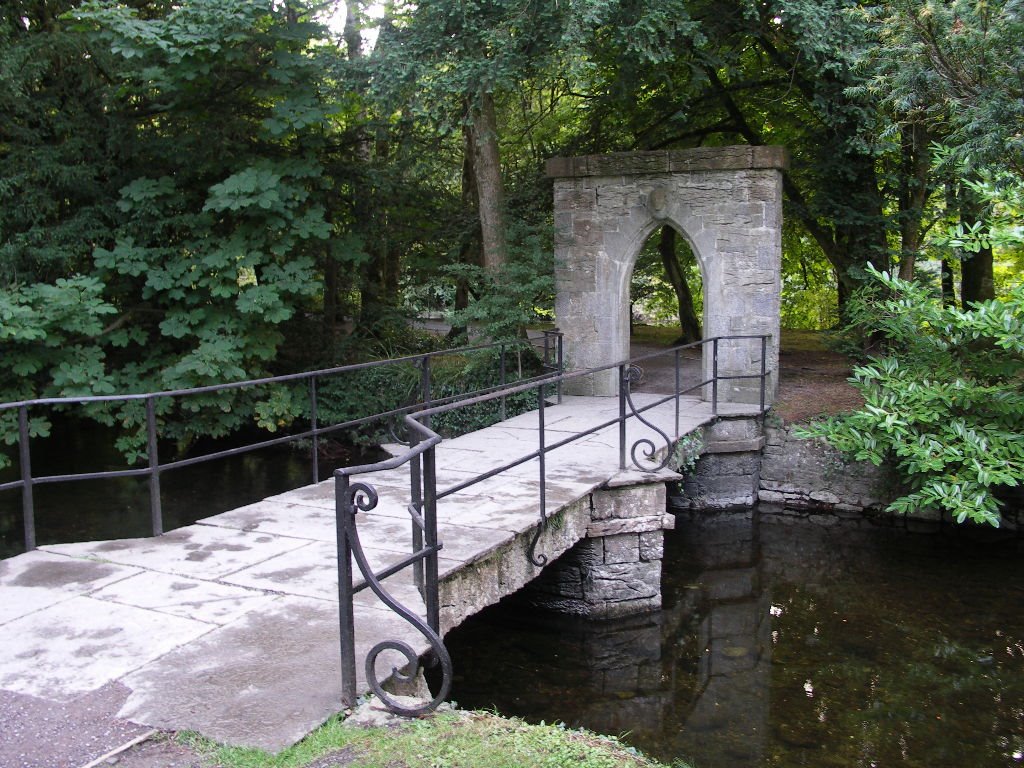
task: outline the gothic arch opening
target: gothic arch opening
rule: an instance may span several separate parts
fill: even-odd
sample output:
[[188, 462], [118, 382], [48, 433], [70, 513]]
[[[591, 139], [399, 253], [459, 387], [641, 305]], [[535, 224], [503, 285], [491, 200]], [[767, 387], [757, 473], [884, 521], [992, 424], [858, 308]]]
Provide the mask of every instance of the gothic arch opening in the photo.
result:
[[[766, 353], [750, 342], [719, 343], [718, 371], [726, 376], [750, 371], [754, 360], [764, 358], [768, 371], [777, 371], [780, 298], [782, 172], [788, 161], [783, 148], [742, 146], [551, 159], [547, 165], [548, 175], [554, 178], [556, 265], [556, 319], [565, 336], [567, 361], [575, 369], [606, 366], [629, 358], [629, 285], [637, 259], [650, 235], [667, 224], [687, 238], [698, 262], [704, 289], [703, 333], [705, 338], [764, 333], [770, 337]], [[761, 394], [759, 383], [738, 381], [718, 390], [721, 402], [757, 402]], [[616, 394], [618, 385], [613, 371], [601, 377], [588, 377], [587, 394]], [[774, 400], [776, 382], [774, 372], [765, 392], [768, 404]]]
[[631, 338], [635, 337], [639, 327], [654, 326], [667, 332], [657, 334], [657, 338], [670, 338], [672, 345], [692, 343], [701, 340], [704, 321], [703, 280], [699, 263], [686, 235], [669, 222], [656, 227], [643, 243], [634, 261], [630, 280], [629, 317]]

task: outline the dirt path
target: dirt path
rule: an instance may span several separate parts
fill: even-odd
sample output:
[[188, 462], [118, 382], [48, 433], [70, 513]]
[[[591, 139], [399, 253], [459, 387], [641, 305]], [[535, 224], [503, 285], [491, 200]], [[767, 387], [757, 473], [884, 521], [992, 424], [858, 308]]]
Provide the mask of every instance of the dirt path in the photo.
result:
[[[848, 381], [853, 367], [851, 361], [843, 356], [825, 349], [818, 338], [807, 334], [798, 334], [787, 346], [787, 334], [784, 334], [779, 363], [780, 376], [778, 394], [774, 409], [775, 413], [786, 422], [801, 422], [818, 416], [835, 414], [859, 407], [863, 401], [859, 393]], [[673, 391], [675, 377], [673, 356], [665, 354], [640, 362], [644, 375], [634, 391], [669, 393]], [[687, 350], [682, 353], [683, 381], [698, 381], [700, 377], [700, 356], [697, 350]], [[634, 342], [631, 346], [631, 356], [635, 358], [667, 349], [664, 345]]]

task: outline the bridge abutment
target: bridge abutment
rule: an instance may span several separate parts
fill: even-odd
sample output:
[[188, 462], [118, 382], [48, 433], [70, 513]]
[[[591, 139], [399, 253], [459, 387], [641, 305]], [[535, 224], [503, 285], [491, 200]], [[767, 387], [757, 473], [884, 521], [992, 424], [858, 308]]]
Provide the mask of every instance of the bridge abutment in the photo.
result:
[[663, 552], [663, 530], [673, 526], [673, 518], [666, 514], [666, 489], [664, 481], [595, 490], [589, 496], [590, 520], [584, 537], [558, 560], [550, 564], [539, 577], [528, 586], [525, 598], [534, 604], [563, 613], [599, 618], [612, 618], [658, 610], [661, 606], [661, 567]]
[[703, 453], [697, 461], [693, 471], [682, 484], [681, 495], [673, 497], [673, 506], [697, 510], [706, 509], [726, 509], [752, 506], [758, 501], [762, 453], [765, 443], [763, 418], [746, 416], [736, 417], [723, 416], [703, 428]]

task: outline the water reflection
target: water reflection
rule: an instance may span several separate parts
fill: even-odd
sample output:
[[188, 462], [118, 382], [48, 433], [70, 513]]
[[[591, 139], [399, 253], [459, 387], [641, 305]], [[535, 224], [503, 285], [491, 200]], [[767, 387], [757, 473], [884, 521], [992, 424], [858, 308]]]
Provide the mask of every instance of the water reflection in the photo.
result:
[[452, 696], [463, 706], [490, 707], [533, 720], [556, 720], [617, 735], [664, 761], [686, 758], [698, 766], [996, 766], [1021, 764], [1024, 747], [1024, 595], [1017, 541], [979, 543], [961, 530], [922, 535], [895, 529], [864, 528], [826, 516], [809, 520], [746, 511], [693, 517], [667, 537], [663, 611], [623, 621], [597, 622], [547, 616], [510, 601], [486, 611], [448, 636], [457, 674]]

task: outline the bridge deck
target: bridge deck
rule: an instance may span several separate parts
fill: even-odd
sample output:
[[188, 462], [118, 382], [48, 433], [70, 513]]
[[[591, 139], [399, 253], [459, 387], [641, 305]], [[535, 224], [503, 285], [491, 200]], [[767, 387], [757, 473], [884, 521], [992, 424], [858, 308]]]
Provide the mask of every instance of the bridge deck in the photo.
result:
[[[104, 692], [112, 715], [152, 727], [195, 730], [220, 742], [277, 750], [299, 739], [340, 708], [333, 481], [275, 496], [154, 538], [53, 545], [0, 562], [0, 708], [31, 712], [40, 707], [59, 718], [61, 709]], [[517, 536], [528, 540], [538, 522], [538, 463], [534, 460], [442, 500], [438, 506], [441, 580], [497, 553]], [[538, 429], [536, 411], [441, 444], [437, 450], [439, 491], [537, 449]], [[618, 427], [612, 426], [551, 453], [546, 460], [547, 513], [551, 515], [618, 476]], [[405, 469], [354, 478], [373, 484], [381, 494], [378, 508], [359, 517], [360, 537], [374, 567], [387, 565], [409, 551], [408, 476]], [[617, 415], [617, 399], [571, 397], [546, 409], [546, 440], [548, 445]], [[365, 590], [358, 595], [356, 627], [361, 654], [379, 640], [404, 638], [416, 648], [427, 647], [418, 634]], [[384, 583], [404, 604], [422, 613], [422, 604], [408, 575], [398, 574]], [[712, 419], [708, 404], [685, 398], [679, 435]], [[671, 435], [676, 433], [675, 408], [669, 403], [643, 414]], [[629, 443], [653, 433], [634, 419], [629, 422]], [[653, 395], [634, 395], [638, 407], [652, 400]]]

